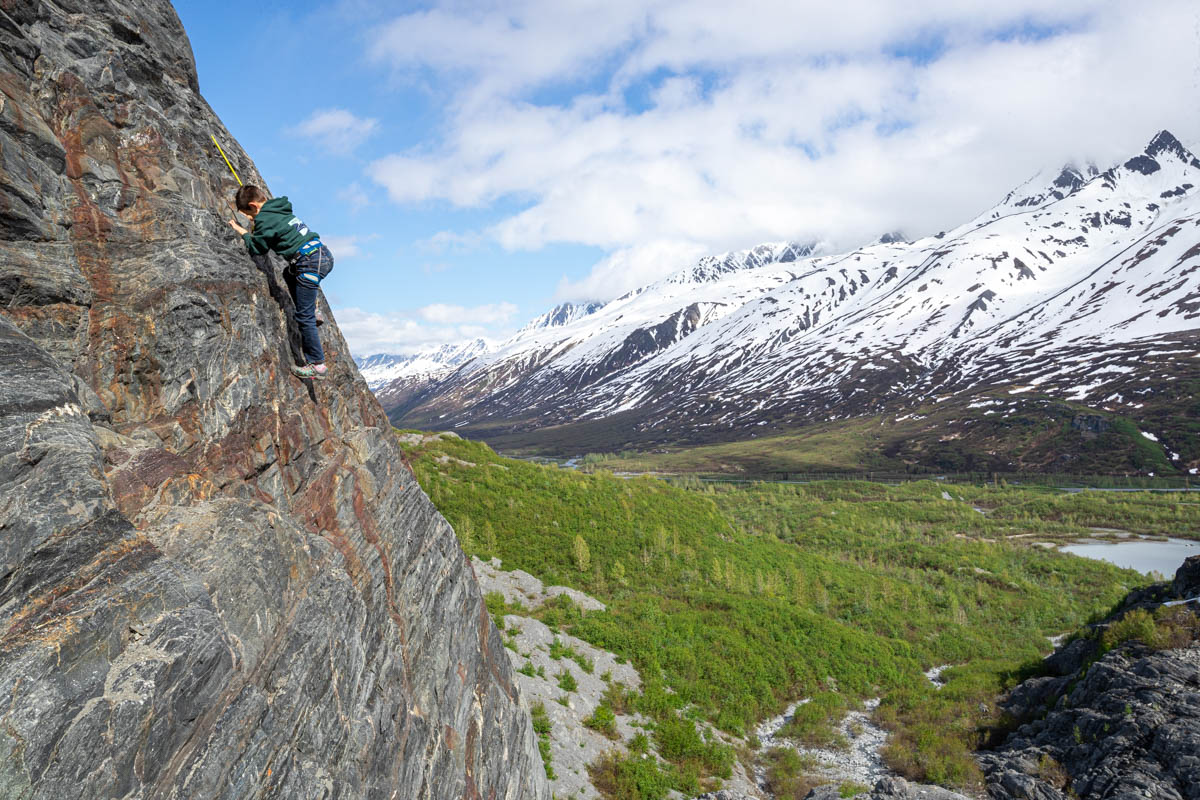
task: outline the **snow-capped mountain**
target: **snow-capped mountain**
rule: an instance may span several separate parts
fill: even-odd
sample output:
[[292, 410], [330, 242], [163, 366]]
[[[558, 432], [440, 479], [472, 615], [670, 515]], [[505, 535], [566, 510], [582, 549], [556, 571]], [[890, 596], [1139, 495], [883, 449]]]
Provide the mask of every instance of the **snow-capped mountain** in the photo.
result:
[[854, 252], [831, 255], [811, 243], [781, 243], [711, 258], [600, 307], [558, 307], [498, 346], [476, 356], [391, 410], [393, 420], [444, 427], [468, 426], [482, 430], [511, 430], [622, 416], [640, 428], [676, 438], [707, 428], [728, 428], [856, 415], [954, 394], [1006, 388], [1093, 403], [1135, 403], [1148, 375], [1177, 380], [1179, 364], [1197, 354], [1189, 339], [1200, 323], [1200, 161], [1164, 130], [1139, 154], [1103, 172], [1091, 164], [1048, 171], [1019, 186], [995, 207], [953, 230], [911, 242], [894, 233]]
[[600, 309], [604, 304], [596, 302], [580, 303], [563, 303], [531, 321], [517, 333], [522, 333], [538, 329], [566, 326]]
[[410, 355], [377, 354], [353, 359], [372, 392], [377, 392], [389, 383], [398, 380], [417, 380], [426, 381], [444, 376], [494, 346], [489, 340], [478, 338], [455, 344], [446, 344]]

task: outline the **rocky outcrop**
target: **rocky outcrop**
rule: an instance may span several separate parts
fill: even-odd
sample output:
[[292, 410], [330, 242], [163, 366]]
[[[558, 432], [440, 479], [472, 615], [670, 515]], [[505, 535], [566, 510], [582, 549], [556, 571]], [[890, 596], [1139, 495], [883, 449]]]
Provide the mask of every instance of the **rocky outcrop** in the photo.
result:
[[358, 376], [335, 324], [323, 327], [332, 378], [306, 386], [288, 374], [296, 340], [276, 261], [251, 262], [223, 222], [234, 184], [208, 137], [215, 132], [246, 181], [263, 181], [200, 96], [189, 44], [173, 9], [163, 0], [6, 0], [0, 4], [0, 656], [0, 796], [7, 798], [549, 798], [533, 733], [499, 637], [452, 531], [407, 471], [382, 411]]
[[[900, 777], [885, 777], [877, 781], [871, 791], [853, 795], [861, 800], [968, 800], [963, 795], [937, 786], [911, 783]], [[813, 789], [805, 796], [805, 800], [840, 800], [844, 797], [841, 786], [836, 783], [831, 783]], [[722, 790], [700, 796], [695, 800], [759, 800], [758, 797], [734, 791]]]
[[1097, 630], [1120, 621], [1128, 612], [1170, 604], [1186, 641], [1172, 642], [1172, 647], [1155, 650], [1138, 640], [1126, 641], [1100, 656], [1099, 645], [1089, 636], [1074, 640], [1047, 660], [1048, 675], [1022, 683], [1007, 701], [1007, 709], [1018, 718], [1031, 718], [993, 751], [980, 754], [990, 796], [998, 800], [1062, 800], [1073, 797], [1120, 800], [1150, 797], [1163, 800], [1199, 800], [1200, 794], [1200, 643], [1194, 638], [1200, 606], [1195, 599], [1200, 580], [1200, 557], [1191, 557], [1178, 571], [1174, 582], [1133, 593], [1112, 617], [1096, 626]]

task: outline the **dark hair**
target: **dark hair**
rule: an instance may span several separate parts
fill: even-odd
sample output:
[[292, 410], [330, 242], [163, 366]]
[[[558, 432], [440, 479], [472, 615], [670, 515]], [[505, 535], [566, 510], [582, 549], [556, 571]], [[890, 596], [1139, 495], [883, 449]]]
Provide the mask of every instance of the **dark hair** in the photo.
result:
[[242, 185], [235, 194], [235, 205], [239, 211], [244, 212], [250, 210], [250, 203], [260, 203], [265, 202], [268, 198], [265, 192], [257, 186], [253, 185]]

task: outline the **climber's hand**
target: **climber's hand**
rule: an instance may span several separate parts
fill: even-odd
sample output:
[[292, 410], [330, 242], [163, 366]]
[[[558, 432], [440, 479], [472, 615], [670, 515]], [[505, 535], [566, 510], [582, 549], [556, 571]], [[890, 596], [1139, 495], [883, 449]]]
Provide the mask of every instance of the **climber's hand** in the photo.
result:
[[228, 222], [235, 232], [240, 235], [244, 235], [248, 233], [247, 229], [243, 228], [235, 219], [229, 219]]

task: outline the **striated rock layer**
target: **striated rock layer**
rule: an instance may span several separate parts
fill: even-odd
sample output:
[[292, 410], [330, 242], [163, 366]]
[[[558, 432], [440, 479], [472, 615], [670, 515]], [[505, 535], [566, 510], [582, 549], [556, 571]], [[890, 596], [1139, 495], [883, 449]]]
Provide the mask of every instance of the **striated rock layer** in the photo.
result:
[[208, 137], [218, 135], [246, 181], [263, 181], [199, 94], [191, 51], [179, 20], [166, 0], [0, 0], [0, 798], [549, 798], [544, 770], [500, 640], [452, 531], [418, 487], [334, 325], [323, 327], [332, 379], [309, 387], [288, 374], [297, 342], [274, 260], [251, 262], [222, 221], [234, 184]]

